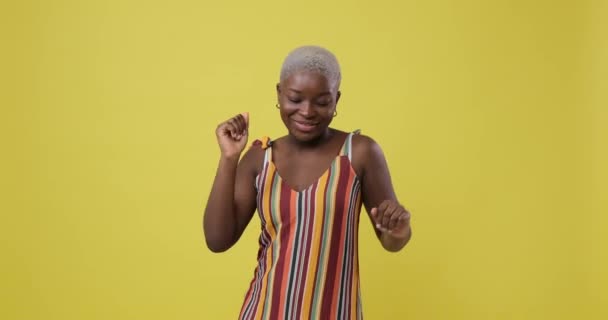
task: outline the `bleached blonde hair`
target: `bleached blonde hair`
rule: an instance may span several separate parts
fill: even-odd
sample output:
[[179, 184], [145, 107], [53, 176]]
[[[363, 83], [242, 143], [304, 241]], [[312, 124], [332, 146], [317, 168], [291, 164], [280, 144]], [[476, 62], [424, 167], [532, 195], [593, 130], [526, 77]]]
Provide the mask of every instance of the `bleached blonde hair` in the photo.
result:
[[318, 46], [303, 46], [295, 49], [290, 52], [285, 59], [281, 68], [280, 79], [281, 82], [297, 72], [305, 71], [312, 72], [318, 72], [324, 76], [336, 90], [339, 89], [341, 78], [341, 73], [339, 64], [334, 54], [322, 47]]

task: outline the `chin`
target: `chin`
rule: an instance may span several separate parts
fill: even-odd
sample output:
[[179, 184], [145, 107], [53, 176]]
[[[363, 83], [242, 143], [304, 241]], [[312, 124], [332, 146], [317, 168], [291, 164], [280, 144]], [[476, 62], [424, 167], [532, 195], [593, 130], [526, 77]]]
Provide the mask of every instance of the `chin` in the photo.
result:
[[297, 141], [302, 142], [311, 142], [317, 140], [323, 136], [324, 131], [322, 130], [317, 130], [309, 132], [302, 132], [296, 129], [290, 128], [290, 133]]
[[290, 134], [297, 140], [303, 142], [307, 142], [315, 140], [320, 135], [317, 133], [306, 133], [300, 132], [296, 130], [290, 130]]

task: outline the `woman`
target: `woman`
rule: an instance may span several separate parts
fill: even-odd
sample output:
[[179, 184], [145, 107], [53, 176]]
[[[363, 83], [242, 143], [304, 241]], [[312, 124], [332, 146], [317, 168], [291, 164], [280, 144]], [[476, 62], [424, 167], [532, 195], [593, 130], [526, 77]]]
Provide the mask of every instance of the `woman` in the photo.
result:
[[285, 58], [276, 90], [281, 118], [288, 131], [287, 135], [272, 141], [268, 139], [256, 140], [239, 162], [240, 156], [247, 143], [249, 122], [247, 113], [238, 115], [218, 125], [216, 133], [221, 152], [219, 165], [204, 215], [204, 231], [208, 247], [214, 252], [224, 252], [237, 242], [257, 209], [262, 225], [258, 263], [238, 319], [362, 319], [359, 283], [358, 254], [358, 227], [361, 204], [365, 205], [379, 240], [387, 251], [399, 251], [411, 238], [410, 214], [397, 200], [383, 153], [377, 143], [367, 136], [341, 131], [328, 127], [336, 114], [341, 76], [339, 65], [334, 55], [325, 49], [313, 46], [296, 48]]

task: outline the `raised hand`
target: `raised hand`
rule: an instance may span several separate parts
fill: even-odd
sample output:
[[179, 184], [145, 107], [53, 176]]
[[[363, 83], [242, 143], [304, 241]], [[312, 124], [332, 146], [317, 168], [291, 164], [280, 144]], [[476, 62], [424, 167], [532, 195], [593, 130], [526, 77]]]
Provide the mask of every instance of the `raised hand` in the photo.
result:
[[227, 158], [239, 157], [241, 153], [245, 148], [248, 139], [249, 113], [242, 113], [218, 125], [216, 132], [217, 139], [222, 155]]

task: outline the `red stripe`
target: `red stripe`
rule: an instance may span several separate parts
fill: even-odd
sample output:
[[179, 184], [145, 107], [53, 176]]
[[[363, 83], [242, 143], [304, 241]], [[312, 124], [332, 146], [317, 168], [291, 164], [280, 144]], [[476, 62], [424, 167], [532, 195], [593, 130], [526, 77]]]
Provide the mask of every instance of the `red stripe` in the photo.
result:
[[281, 180], [280, 187], [281, 189], [279, 201], [279, 208], [280, 222], [277, 224], [280, 229], [279, 243], [281, 243], [280, 249], [275, 267], [276, 272], [274, 276], [274, 282], [272, 290], [273, 291], [272, 298], [273, 303], [269, 315], [269, 319], [277, 319], [281, 318], [280, 313], [284, 306], [284, 296], [281, 294], [282, 288], [285, 284], [283, 280], [285, 269], [289, 267], [289, 261], [285, 261], [291, 256], [288, 252], [289, 239], [291, 231], [290, 218], [290, 211], [291, 189]]

